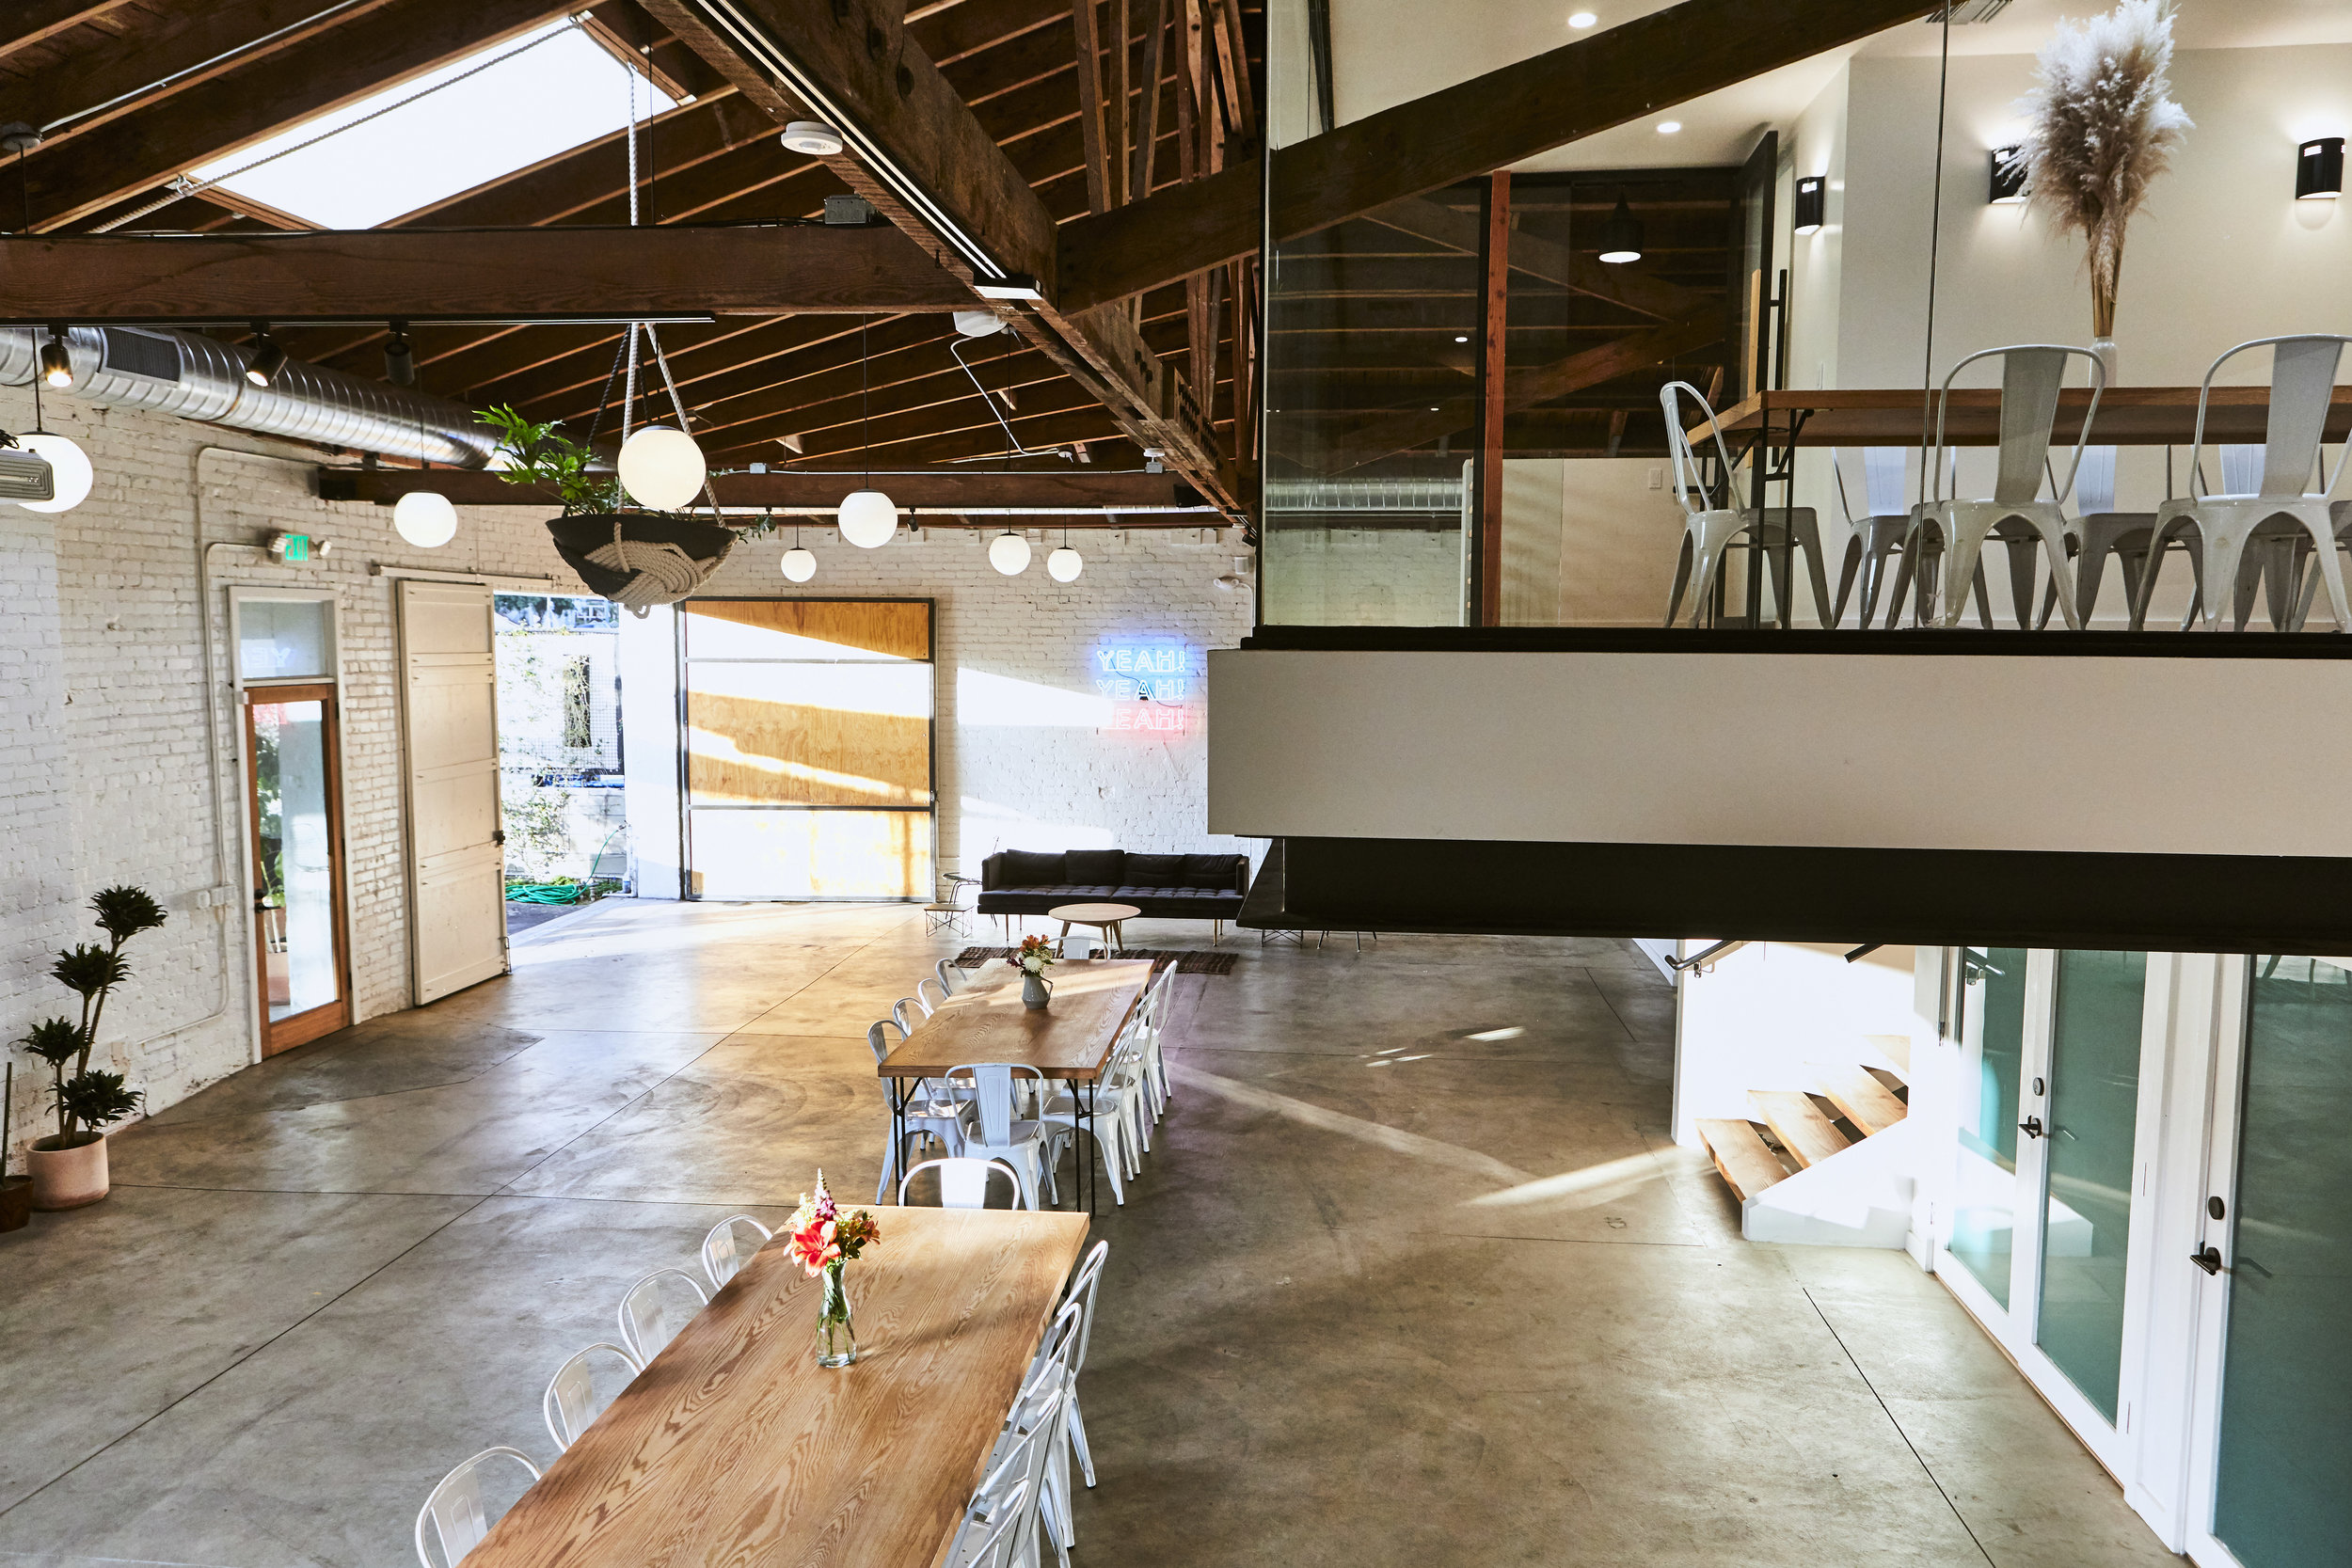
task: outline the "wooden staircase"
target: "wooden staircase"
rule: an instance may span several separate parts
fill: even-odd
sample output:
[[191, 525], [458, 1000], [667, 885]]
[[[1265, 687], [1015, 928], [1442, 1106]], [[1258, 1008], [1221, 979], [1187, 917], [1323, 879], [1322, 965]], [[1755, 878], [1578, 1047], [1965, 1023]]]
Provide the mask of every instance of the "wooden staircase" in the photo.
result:
[[1891, 1070], [1858, 1066], [1824, 1070], [1818, 1079], [1818, 1091], [1752, 1090], [1748, 1093], [1755, 1118], [1700, 1118], [1696, 1125], [1720, 1174], [1742, 1204], [1800, 1170], [1806, 1169], [1901, 1121], [1907, 1114], [1904, 1083]]

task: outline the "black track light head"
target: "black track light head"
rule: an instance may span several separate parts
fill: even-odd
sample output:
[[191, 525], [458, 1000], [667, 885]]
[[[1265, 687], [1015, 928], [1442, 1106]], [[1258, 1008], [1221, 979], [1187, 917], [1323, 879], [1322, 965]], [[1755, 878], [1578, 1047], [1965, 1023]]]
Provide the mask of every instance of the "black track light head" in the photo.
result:
[[53, 325], [48, 340], [40, 346], [39, 354], [40, 378], [43, 385], [54, 389], [64, 389], [72, 388], [74, 379], [64, 327]]
[[287, 355], [272, 337], [265, 323], [256, 322], [253, 326], [257, 341], [257, 349], [254, 356], [246, 369], [246, 378], [253, 385], [260, 388], [268, 388], [287, 363]]
[[384, 350], [387, 381], [397, 387], [413, 388], [416, 383], [416, 366], [405, 322], [389, 323], [390, 335]]

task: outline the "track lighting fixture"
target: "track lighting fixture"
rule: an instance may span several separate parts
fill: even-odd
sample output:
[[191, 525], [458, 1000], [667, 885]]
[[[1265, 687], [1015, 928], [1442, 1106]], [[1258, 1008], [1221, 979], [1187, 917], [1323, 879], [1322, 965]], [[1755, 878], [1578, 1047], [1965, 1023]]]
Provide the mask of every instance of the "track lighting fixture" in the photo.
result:
[[246, 379], [255, 387], [268, 388], [286, 364], [288, 356], [271, 336], [266, 323], [255, 322], [252, 326], [258, 341], [255, 356], [246, 369]]
[[396, 321], [389, 324], [389, 335], [384, 351], [387, 380], [393, 386], [411, 388], [416, 383], [416, 368], [405, 322]]
[[53, 325], [49, 330], [49, 338], [41, 346], [39, 354], [40, 376], [43, 384], [54, 389], [66, 389], [73, 386], [73, 377], [64, 327]]
[[1622, 264], [1641, 260], [1644, 232], [1642, 223], [1631, 214], [1626, 195], [1622, 190], [1615, 207], [1604, 223], [1598, 260], [1604, 263]]

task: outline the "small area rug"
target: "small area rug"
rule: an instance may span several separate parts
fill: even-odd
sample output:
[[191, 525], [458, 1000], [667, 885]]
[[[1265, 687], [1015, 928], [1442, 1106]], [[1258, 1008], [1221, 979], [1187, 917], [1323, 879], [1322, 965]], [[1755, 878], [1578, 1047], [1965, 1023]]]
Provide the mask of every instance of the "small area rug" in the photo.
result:
[[[1236, 958], [1234, 953], [1145, 948], [1121, 950], [1103, 956], [1118, 959], [1174, 962], [1179, 973], [1223, 975], [1231, 973]], [[1017, 952], [1016, 948], [998, 946], [969, 946], [953, 960], [959, 969], [977, 969], [992, 960], [1010, 958]]]

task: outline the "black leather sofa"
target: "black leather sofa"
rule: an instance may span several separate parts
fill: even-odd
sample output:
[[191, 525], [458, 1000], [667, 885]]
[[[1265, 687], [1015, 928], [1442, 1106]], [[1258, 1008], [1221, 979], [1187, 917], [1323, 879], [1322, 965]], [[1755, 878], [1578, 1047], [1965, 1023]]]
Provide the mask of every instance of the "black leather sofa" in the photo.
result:
[[1073, 903], [1105, 902], [1133, 905], [1143, 917], [1232, 921], [1242, 909], [1251, 872], [1247, 854], [1142, 854], [1111, 849], [1054, 852], [1002, 850], [984, 859], [976, 910], [983, 915], [1042, 915], [1055, 907]]

